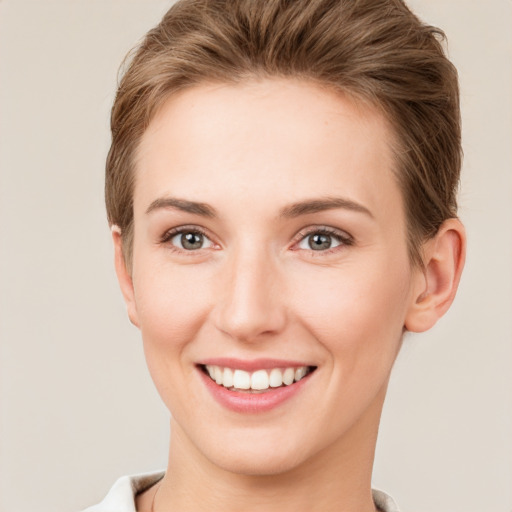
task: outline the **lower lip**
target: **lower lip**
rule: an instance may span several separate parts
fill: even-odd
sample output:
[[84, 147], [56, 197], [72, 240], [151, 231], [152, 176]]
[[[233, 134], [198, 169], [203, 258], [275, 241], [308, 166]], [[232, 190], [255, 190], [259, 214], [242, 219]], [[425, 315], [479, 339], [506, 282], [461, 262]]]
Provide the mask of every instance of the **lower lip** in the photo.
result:
[[269, 388], [268, 391], [256, 393], [248, 393], [232, 391], [218, 384], [198, 368], [198, 370], [204, 383], [209, 391], [219, 404], [235, 412], [244, 413], [262, 413], [276, 408], [300, 392], [304, 387], [312, 374], [311, 373], [304, 377], [299, 381], [288, 386], [284, 386], [277, 388]]

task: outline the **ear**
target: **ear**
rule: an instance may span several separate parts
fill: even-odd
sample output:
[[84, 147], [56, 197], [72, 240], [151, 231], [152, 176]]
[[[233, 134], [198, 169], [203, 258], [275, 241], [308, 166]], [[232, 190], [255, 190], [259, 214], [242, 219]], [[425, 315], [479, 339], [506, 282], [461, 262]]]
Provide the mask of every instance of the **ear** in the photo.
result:
[[139, 323], [134, 293], [133, 283], [131, 274], [128, 270], [124, 256], [121, 230], [117, 225], [113, 225], [111, 229], [112, 236], [114, 247], [114, 260], [115, 268], [118, 280], [126, 305], [129, 318], [132, 324], [139, 327]]
[[413, 293], [413, 300], [406, 316], [405, 327], [408, 331], [421, 332], [428, 330], [443, 316], [453, 302], [459, 283], [465, 260], [466, 238], [464, 227], [458, 219], [453, 218], [447, 220], [442, 224], [435, 237], [427, 242], [424, 247], [424, 272], [418, 271]]

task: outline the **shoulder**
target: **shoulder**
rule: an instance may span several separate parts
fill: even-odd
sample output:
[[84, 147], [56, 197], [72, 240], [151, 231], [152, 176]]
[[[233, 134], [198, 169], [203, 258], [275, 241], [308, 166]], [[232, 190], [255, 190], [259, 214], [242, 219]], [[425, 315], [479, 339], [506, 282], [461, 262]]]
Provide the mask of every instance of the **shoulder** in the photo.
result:
[[101, 502], [82, 511], [83, 512], [136, 512], [135, 503], [135, 496], [152, 486], [164, 476], [164, 471], [145, 473], [129, 476], [124, 476], [118, 479], [105, 497]]
[[374, 502], [379, 512], [400, 512], [393, 498], [381, 490], [373, 489], [372, 494]]

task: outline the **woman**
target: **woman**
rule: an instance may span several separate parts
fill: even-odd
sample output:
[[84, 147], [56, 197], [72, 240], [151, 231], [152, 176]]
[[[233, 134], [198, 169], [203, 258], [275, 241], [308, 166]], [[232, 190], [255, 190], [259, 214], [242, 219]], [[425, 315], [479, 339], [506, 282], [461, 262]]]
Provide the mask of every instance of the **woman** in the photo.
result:
[[141, 331], [150, 374], [173, 419], [167, 472], [121, 479], [95, 511], [298, 510], [397, 511], [396, 503], [383, 492], [371, 490], [371, 474], [379, 421], [390, 373], [406, 331], [420, 332], [431, 328], [453, 302], [464, 262], [465, 234], [456, 214], [456, 195], [461, 159], [457, 74], [437, 41], [442, 32], [421, 23], [400, 1], [185, 0], [174, 5], [138, 48], [120, 84], [112, 114], [112, 144], [107, 163], [106, 198], [115, 251], [116, 270], [130, 319]]

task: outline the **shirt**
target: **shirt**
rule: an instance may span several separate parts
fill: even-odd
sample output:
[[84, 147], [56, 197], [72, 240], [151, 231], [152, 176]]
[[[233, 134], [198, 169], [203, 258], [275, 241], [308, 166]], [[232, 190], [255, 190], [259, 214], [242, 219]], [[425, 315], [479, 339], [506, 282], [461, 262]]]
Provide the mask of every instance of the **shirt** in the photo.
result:
[[[130, 476], [124, 476], [118, 479], [105, 497], [99, 504], [89, 507], [81, 512], [136, 512], [135, 503], [135, 496], [139, 493], [143, 492], [163, 478], [165, 471], [146, 473]], [[384, 512], [400, 512], [393, 499], [388, 495], [382, 491], [373, 489], [372, 492], [374, 502], [379, 511]]]

